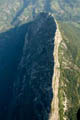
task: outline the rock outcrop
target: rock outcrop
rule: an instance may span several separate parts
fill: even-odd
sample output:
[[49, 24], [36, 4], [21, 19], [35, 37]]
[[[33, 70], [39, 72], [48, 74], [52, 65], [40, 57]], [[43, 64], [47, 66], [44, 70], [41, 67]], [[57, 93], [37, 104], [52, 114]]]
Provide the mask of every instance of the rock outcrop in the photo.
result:
[[54, 82], [52, 82], [53, 94], [54, 94], [53, 97], [51, 108], [50, 120], [59, 120], [59, 99], [58, 95], [59, 87], [60, 73], [60, 69], [59, 56], [59, 47], [62, 40], [62, 38], [59, 28], [58, 24], [56, 21], [57, 28], [55, 36], [54, 46], [54, 50], [53, 54], [54, 58], [54, 72], [52, 81]]

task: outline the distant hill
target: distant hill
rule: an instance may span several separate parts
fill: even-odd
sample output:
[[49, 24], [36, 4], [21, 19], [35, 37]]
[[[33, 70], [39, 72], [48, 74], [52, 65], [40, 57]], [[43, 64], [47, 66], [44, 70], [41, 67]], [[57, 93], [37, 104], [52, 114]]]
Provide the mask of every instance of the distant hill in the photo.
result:
[[64, 20], [68, 21], [66, 20], [72, 20], [76, 21], [80, 20], [80, 0], [58, 0], [54, 1], [56, 0], [51, 0], [52, 11], [56, 10], [55, 11], [55, 13], [58, 19]]
[[34, 15], [34, 13], [37, 14], [40, 12], [44, 11], [46, 12], [50, 12], [54, 14], [56, 18], [57, 19], [63, 21], [63, 20], [66, 21], [80, 21], [80, 0], [37, 0], [39, 1], [35, 0], [29, 0], [31, 1], [27, 0], [26, 1], [24, 0], [0, 0], [0, 27], [1, 27], [0, 30], [6, 28], [6, 26], [9, 27], [11, 26], [10, 23], [15, 20], [16, 20], [20, 21], [17, 23], [22, 23], [28, 21], [30, 21]]

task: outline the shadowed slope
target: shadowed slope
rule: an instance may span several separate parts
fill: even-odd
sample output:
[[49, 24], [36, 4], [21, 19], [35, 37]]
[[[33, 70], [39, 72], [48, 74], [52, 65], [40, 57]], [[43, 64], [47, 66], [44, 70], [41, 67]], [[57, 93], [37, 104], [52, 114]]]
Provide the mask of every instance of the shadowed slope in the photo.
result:
[[4, 119], [5, 120], [5, 118], [2, 118], [7, 116], [5, 115], [8, 109], [8, 103], [9, 105], [13, 95], [13, 86], [14, 80], [16, 77], [16, 73], [18, 64], [22, 55], [22, 51], [24, 42], [25, 36], [27, 29], [27, 24], [23, 25], [19, 27], [13, 28], [5, 32], [1, 33], [0, 34], [0, 120], [2, 120]]
[[[42, 14], [38, 15], [34, 21], [26, 25], [26, 24], [20, 27], [17, 27], [5, 33], [1, 33], [0, 38], [2, 42], [2, 49], [4, 50], [0, 50], [1, 55], [2, 53], [1, 59], [4, 59], [0, 62], [4, 61], [4, 63], [0, 63], [2, 67], [2, 70], [0, 67], [1, 74], [0, 78], [4, 81], [3, 86], [4, 93], [5, 93], [3, 97], [5, 97], [7, 101], [5, 104], [5, 98], [2, 107], [3, 111], [0, 111], [1, 115], [3, 115], [0, 120], [10, 120], [34, 120], [32, 119], [39, 120], [48, 120], [49, 115], [51, 108], [51, 103], [53, 95], [52, 88], [52, 79], [54, 63], [53, 58], [54, 42], [54, 38], [56, 29], [56, 25], [53, 18], [46, 13], [40, 13]], [[6, 90], [4, 86], [5, 80], [6, 82], [5, 86], [8, 88]], [[6, 40], [2, 40], [5, 38], [2, 36], [5, 36]], [[23, 52], [22, 54], [22, 50], [23, 48]]]

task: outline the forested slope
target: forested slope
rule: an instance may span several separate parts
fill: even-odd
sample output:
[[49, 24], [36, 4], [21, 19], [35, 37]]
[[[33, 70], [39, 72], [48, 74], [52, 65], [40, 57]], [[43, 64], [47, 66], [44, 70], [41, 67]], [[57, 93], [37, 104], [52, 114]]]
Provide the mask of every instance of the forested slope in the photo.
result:
[[59, 55], [60, 67], [61, 75], [60, 79], [59, 94], [59, 98], [60, 102], [59, 103], [60, 115], [60, 119], [63, 120], [65, 120], [62, 118], [66, 117], [69, 120], [77, 120], [77, 114], [78, 110], [80, 107], [80, 24], [76, 23], [72, 22], [74, 23], [66, 22], [68, 23], [60, 23], [60, 28], [62, 35], [62, 37], [63, 39], [59, 48]]

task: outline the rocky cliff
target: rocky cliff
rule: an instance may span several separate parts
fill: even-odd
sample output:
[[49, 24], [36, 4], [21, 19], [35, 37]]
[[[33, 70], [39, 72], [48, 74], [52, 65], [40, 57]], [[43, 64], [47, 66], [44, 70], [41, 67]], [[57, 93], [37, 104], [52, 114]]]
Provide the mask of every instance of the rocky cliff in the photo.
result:
[[60, 30], [59, 31], [59, 26], [56, 20], [57, 31], [56, 29], [56, 31], [54, 45], [54, 49], [53, 53], [54, 59], [54, 72], [52, 82], [52, 86], [54, 95], [52, 96], [54, 96], [52, 101], [51, 108], [50, 119], [48, 120], [59, 120], [60, 119], [59, 112], [59, 98], [58, 94], [59, 90], [60, 74], [60, 70], [59, 55], [59, 47], [62, 40], [62, 36]]
[[[4, 77], [4, 79], [8, 84], [4, 85], [6, 86], [8, 90], [7, 92], [12, 92], [8, 95], [7, 93], [6, 97], [8, 101], [5, 106], [2, 104], [3, 111], [0, 111], [1, 112], [5, 114], [0, 114], [0, 120], [10, 120], [48, 120], [50, 111], [51, 109], [51, 103], [53, 96], [52, 85], [52, 81], [54, 62], [53, 56], [54, 44], [54, 38], [56, 30], [56, 24], [53, 17], [50, 15], [46, 13], [40, 13], [33, 21], [29, 23], [19, 27], [17, 26], [13, 32], [10, 33], [16, 33], [14, 34], [13, 34], [15, 42], [13, 42], [13, 47], [9, 47], [8, 50], [9, 51], [10, 51], [7, 57], [9, 58], [3, 57], [3, 60], [6, 59], [5, 64], [8, 65], [7, 69], [7, 73], [11, 74], [11, 77], [9, 76]], [[0, 37], [4, 37], [4, 34], [5, 34], [6, 37], [8, 33], [9, 35], [9, 31], [5, 33], [2, 33], [1, 33]], [[13, 39], [13, 37], [9, 37], [11, 38], [7, 38], [9, 43], [7, 44], [9, 45], [11, 39]], [[7, 47], [3, 46], [5, 47], [4, 53], [6, 52], [7, 48]], [[10, 63], [12, 64], [11, 68], [9, 68]], [[4, 76], [5, 72], [5, 65], [3, 75]], [[3, 76], [1, 79], [3, 80]], [[8, 64], [6, 63], [7, 61], [8, 63]]]

